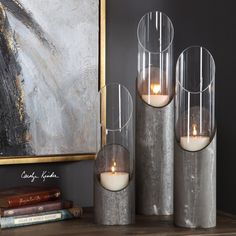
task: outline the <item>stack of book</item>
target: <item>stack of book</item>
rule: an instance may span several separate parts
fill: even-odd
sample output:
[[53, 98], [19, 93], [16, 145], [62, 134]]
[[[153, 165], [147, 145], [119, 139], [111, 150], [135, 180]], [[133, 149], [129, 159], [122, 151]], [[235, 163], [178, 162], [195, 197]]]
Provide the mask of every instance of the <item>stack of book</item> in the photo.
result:
[[73, 207], [72, 201], [64, 201], [60, 199], [61, 195], [60, 189], [52, 187], [36, 187], [28, 186], [26, 187], [19, 187], [15, 188], [7, 189], [0, 191], [0, 223], [1, 229], [22, 226], [42, 223], [51, 222], [69, 219], [78, 218], [82, 215], [82, 208], [78, 207]]

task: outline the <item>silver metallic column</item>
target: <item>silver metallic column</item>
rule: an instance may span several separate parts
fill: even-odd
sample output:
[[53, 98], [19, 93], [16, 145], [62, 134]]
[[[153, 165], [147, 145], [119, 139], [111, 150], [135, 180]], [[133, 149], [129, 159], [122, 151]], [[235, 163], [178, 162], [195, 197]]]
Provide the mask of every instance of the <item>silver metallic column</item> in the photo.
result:
[[174, 143], [174, 98], [173, 59], [173, 50], [174, 28], [172, 23], [168, 16], [161, 12], [154, 11], [146, 13], [140, 20], [137, 28], [138, 48], [138, 56], [136, 96], [136, 149], [135, 153], [136, 159], [136, 204], [137, 213], [148, 215], [168, 215], [173, 214], [173, 165]]
[[174, 193], [175, 199], [174, 203], [175, 207], [175, 214], [174, 219], [176, 225], [184, 227], [193, 228], [199, 227], [206, 228], [214, 227], [216, 224], [216, 133], [213, 139], [209, 145], [202, 150], [195, 152], [190, 152], [181, 148], [178, 142], [175, 142], [175, 181], [174, 183], [175, 189]]
[[216, 139], [215, 104], [215, 65], [214, 60], [210, 52], [205, 48], [201, 46], [190, 46], [181, 53], [177, 61], [176, 68], [176, 84], [175, 107], [175, 156], [174, 161], [175, 165], [174, 176], [174, 208], [175, 212], [174, 221], [177, 226], [192, 228], [210, 228], [216, 226]]
[[135, 177], [134, 162], [134, 140], [133, 135], [134, 131], [133, 124], [133, 103], [131, 95], [126, 87], [116, 83], [106, 85], [100, 90], [97, 101], [100, 103], [97, 107], [97, 152], [95, 160], [94, 175], [94, 195], [95, 223], [103, 225], [125, 225], [134, 223], [135, 219], [135, 202], [134, 181]]
[[135, 210], [134, 189], [134, 180], [131, 180], [128, 186], [124, 189], [120, 191], [116, 192], [110, 191], [102, 187], [100, 183], [99, 184], [98, 179], [95, 175], [94, 181], [95, 179], [94, 190], [94, 197], [95, 203], [94, 201], [95, 211], [95, 223], [103, 225], [124, 225], [133, 224], [135, 220]]
[[160, 108], [150, 106], [143, 101], [137, 92], [136, 97], [136, 193], [137, 213], [148, 215], [168, 215], [173, 214], [173, 168], [174, 146], [174, 100], [172, 99], [170, 103], [164, 107]]

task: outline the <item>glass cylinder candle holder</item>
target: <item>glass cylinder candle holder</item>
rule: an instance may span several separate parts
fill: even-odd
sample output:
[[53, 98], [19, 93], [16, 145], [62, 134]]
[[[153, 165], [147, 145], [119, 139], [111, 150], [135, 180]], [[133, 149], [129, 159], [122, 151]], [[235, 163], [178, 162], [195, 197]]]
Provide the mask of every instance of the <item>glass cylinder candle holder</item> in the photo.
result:
[[216, 180], [216, 137], [215, 114], [215, 65], [213, 57], [208, 50], [203, 47], [198, 46], [194, 46], [188, 48], [182, 52], [177, 61], [176, 70], [175, 132], [176, 136], [175, 155], [175, 221], [177, 225], [187, 227], [200, 227], [207, 228], [215, 226], [216, 222], [216, 188], [215, 184]]
[[174, 29], [171, 21], [168, 16], [161, 12], [156, 11], [145, 14], [141, 19], [137, 27], [138, 47], [138, 70], [136, 94], [136, 179], [136, 193], [137, 211], [142, 214], [149, 215], [169, 215], [173, 213], [173, 160], [174, 138], [174, 105], [173, 98], [174, 92], [173, 69], [173, 45]]
[[109, 225], [120, 225], [129, 224], [134, 222], [134, 188], [133, 171], [134, 167], [133, 126], [133, 120], [132, 116], [133, 110], [133, 105], [132, 98], [128, 90], [122, 85], [114, 83], [106, 86], [100, 90], [98, 99], [100, 103], [101, 114], [106, 114], [101, 116], [99, 111], [97, 122], [97, 153], [95, 163], [95, 188], [94, 192], [95, 196], [95, 219], [98, 224]]
[[187, 49], [181, 54], [178, 60], [176, 70], [177, 81], [176, 82], [176, 137], [181, 147], [188, 151], [198, 151], [206, 147], [214, 136], [215, 132], [215, 66], [214, 61], [210, 53], [205, 48], [196, 46]]
[[162, 107], [168, 104], [173, 96], [174, 91], [173, 74], [173, 70], [172, 66], [173, 62], [173, 45], [174, 29], [171, 21], [168, 16], [161, 12], [156, 11], [154, 12], [150, 12], [144, 15], [141, 19], [138, 25], [137, 31], [138, 43], [138, 76], [137, 85], [139, 94], [144, 102], [154, 107]]

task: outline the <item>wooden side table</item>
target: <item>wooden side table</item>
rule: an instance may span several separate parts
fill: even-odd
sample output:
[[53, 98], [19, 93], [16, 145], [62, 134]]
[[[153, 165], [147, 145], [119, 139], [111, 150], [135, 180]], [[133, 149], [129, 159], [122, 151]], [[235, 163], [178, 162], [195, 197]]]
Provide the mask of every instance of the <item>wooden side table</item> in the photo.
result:
[[214, 236], [221, 235], [236, 235], [236, 217], [228, 215], [222, 214], [218, 214], [217, 221], [217, 227], [212, 229], [202, 230], [194, 230], [174, 227], [172, 217], [154, 216], [136, 216], [136, 222], [134, 225], [124, 226], [105, 226], [95, 225], [93, 222], [93, 213], [91, 209], [84, 209], [84, 216], [80, 219], [36, 225], [2, 230], [0, 232], [0, 236], [9, 236], [13, 235], [22, 236], [70, 236], [82, 235], [87, 236], [87, 235], [96, 236], [100, 235], [103, 236], [130, 235], [167, 236], [202, 235]]

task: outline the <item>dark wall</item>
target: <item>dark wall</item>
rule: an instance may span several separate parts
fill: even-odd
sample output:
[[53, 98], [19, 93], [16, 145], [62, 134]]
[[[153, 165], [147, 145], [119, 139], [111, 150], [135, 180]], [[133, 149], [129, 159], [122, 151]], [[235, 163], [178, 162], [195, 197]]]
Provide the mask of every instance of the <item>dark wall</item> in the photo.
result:
[[[44, 164], [24, 165], [4, 166], [0, 166], [0, 187], [3, 188], [19, 186], [24, 185], [52, 185], [60, 187], [62, 191], [63, 197], [65, 199], [71, 200], [78, 204], [82, 206], [91, 206], [93, 201], [93, 196], [92, 192], [93, 188], [93, 161], [83, 161], [79, 162], [62, 163]], [[60, 178], [48, 178], [43, 181], [42, 175], [45, 170], [49, 176], [53, 173]], [[34, 173], [34, 176], [38, 176], [39, 178], [34, 180], [34, 182], [31, 182], [32, 178], [22, 178], [24, 172], [29, 175]]]
[[[139, 19], [147, 12], [153, 10], [163, 11], [171, 18], [175, 29], [175, 37], [174, 41], [175, 51], [175, 61], [181, 51], [190, 45], [202, 45], [210, 50], [216, 62], [216, 110], [218, 129], [217, 200], [219, 209], [236, 214], [236, 144], [234, 137], [236, 130], [236, 109], [234, 103], [236, 99], [236, 69], [234, 56], [236, 51], [236, 20], [234, 4], [235, 0], [219, 1], [209, 0], [112, 0], [107, 0], [107, 82], [119, 82], [125, 85], [131, 92], [134, 96], [137, 61], [137, 46], [136, 29]], [[24, 165], [18, 166], [0, 166], [0, 187], [28, 184], [29, 180], [24, 180], [20, 178], [22, 172], [25, 170], [29, 173], [35, 171], [39, 174], [44, 170], [51, 172], [54, 171], [61, 179], [46, 180], [46, 184], [55, 184], [61, 187], [66, 198], [70, 198], [83, 206], [92, 206], [93, 192], [93, 160], [73, 163]], [[37, 180], [38, 185], [43, 183]]]
[[216, 66], [216, 112], [218, 128], [218, 146], [217, 169], [217, 203], [219, 209], [236, 214], [236, 146], [236, 139], [234, 138], [236, 130], [236, 105], [233, 104], [236, 100], [236, 68], [235, 63], [236, 43], [236, 20], [234, 0], [221, 1], [211, 0], [118, 0], [108, 0], [107, 7], [107, 78], [108, 82], [119, 82], [125, 85], [131, 92], [134, 96], [135, 86], [135, 81], [137, 70], [137, 43], [136, 30], [139, 19], [147, 12], [155, 10], [162, 11], [170, 17], [173, 23], [175, 30], [174, 44], [175, 58], [175, 63], [182, 50], [191, 45], [200, 45], [205, 47], [210, 50], [215, 60]]

